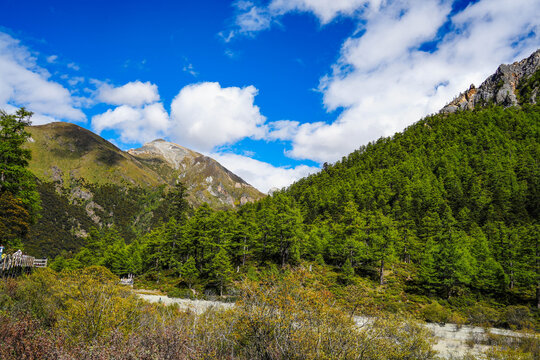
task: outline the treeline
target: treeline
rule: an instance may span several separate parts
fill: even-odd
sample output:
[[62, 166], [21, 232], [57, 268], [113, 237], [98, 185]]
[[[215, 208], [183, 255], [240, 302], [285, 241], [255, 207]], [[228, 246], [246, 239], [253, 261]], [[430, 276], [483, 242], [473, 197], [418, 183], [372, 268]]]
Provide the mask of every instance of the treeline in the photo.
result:
[[172, 190], [168, 220], [151, 232], [128, 243], [112, 228], [92, 233], [85, 247], [72, 259], [59, 258], [56, 262], [57, 269], [98, 264], [105, 265], [118, 275], [130, 273], [152, 275], [163, 271], [182, 278], [187, 288], [196, 284], [221, 290], [230, 282], [235, 272], [250, 273], [254, 268], [293, 265], [305, 260], [328, 265], [342, 272], [342, 282], [355, 275], [368, 276], [382, 285], [395, 264], [407, 264], [409, 291], [448, 298], [466, 293], [492, 297], [510, 303], [533, 300], [540, 301], [539, 249], [540, 159], [539, 131], [540, 106], [525, 106], [521, 108], [492, 107], [472, 112], [429, 116], [390, 138], [382, 138], [361, 148], [333, 165], [325, 165], [320, 173], [304, 178], [285, 190], [235, 211], [215, 211], [204, 205], [195, 210], [185, 206], [181, 189]]

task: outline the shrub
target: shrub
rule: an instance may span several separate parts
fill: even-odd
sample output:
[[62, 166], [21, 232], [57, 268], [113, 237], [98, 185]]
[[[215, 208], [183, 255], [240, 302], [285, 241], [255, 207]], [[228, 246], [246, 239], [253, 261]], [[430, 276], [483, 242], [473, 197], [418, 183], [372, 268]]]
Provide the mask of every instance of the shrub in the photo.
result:
[[529, 308], [525, 306], [507, 306], [503, 314], [502, 319], [503, 325], [507, 326], [513, 329], [520, 329], [531, 328], [533, 327], [531, 314]]
[[490, 307], [485, 306], [481, 305], [476, 305], [467, 310], [467, 314], [468, 322], [474, 325], [482, 326], [487, 327], [492, 326], [498, 322], [500, 315], [498, 311]]
[[431, 304], [427, 305], [421, 310], [421, 314], [423, 319], [428, 322], [443, 324], [449, 322], [452, 316], [452, 312], [448, 309], [444, 307], [436, 301], [433, 301]]

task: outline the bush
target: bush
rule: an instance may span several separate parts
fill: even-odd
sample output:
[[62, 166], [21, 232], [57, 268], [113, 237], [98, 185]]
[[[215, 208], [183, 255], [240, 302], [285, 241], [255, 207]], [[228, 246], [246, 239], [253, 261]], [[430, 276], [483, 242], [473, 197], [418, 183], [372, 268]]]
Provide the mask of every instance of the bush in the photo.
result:
[[533, 326], [531, 314], [529, 308], [525, 306], [508, 306], [505, 310], [502, 317], [502, 322], [504, 326], [507, 326], [512, 329], [519, 329], [532, 328]]
[[452, 312], [448, 309], [444, 307], [436, 301], [433, 301], [431, 304], [427, 305], [421, 310], [421, 314], [423, 319], [428, 322], [443, 324], [449, 322], [452, 317]]
[[94, 267], [87, 269], [56, 273], [46, 268], [18, 281], [11, 291], [6, 286], [0, 287], [0, 294], [11, 299], [13, 315], [0, 313], [0, 359], [90, 359], [94, 360], [163, 359], [266, 359], [340, 359], [361, 358], [365, 360], [434, 359], [428, 330], [414, 322], [393, 317], [380, 317], [358, 327], [353, 316], [344, 312], [337, 306], [335, 297], [319, 281], [315, 275], [304, 270], [290, 271], [279, 277], [267, 276], [264, 284], [245, 280], [241, 285], [240, 301], [231, 310], [209, 310], [199, 316], [172, 306], [150, 305], [137, 300], [126, 287], [117, 286], [117, 278], [106, 269]]
[[474, 325], [486, 327], [494, 326], [499, 320], [500, 315], [498, 311], [490, 307], [485, 306], [481, 305], [477, 305], [470, 308], [467, 312], [467, 318], [469, 323]]

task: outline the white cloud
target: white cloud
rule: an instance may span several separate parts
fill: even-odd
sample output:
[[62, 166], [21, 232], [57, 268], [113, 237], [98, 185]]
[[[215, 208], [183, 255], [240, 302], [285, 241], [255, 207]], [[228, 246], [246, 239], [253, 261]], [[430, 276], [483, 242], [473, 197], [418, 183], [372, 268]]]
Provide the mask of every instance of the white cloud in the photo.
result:
[[265, 138], [269, 140], [290, 140], [294, 139], [297, 134], [300, 123], [298, 121], [281, 120], [268, 123], [268, 132]]
[[97, 99], [108, 104], [117, 105], [127, 105], [135, 107], [155, 102], [160, 100], [157, 86], [149, 82], [134, 81], [118, 87], [112, 86], [106, 83], [98, 83]]
[[79, 65], [78, 65], [74, 63], [68, 63], [67, 66], [69, 68], [76, 71], [79, 71], [80, 69]]
[[259, 109], [254, 103], [254, 99], [258, 91], [254, 86], [248, 86], [243, 88], [235, 87], [222, 88], [218, 82], [204, 82], [184, 87], [174, 99], [171, 105], [171, 122], [170, 137], [176, 142], [199, 151], [209, 151], [218, 146], [230, 144], [247, 137], [262, 138], [265, 133], [264, 123], [266, 118], [261, 115]]
[[292, 11], [312, 12], [314, 14], [318, 17], [322, 24], [328, 23], [338, 16], [350, 16], [366, 7], [371, 7], [378, 8], [383, 0], [308, 0], [273, 0], [268, 7], [273, 14], [280, 15]]
[[167, 113], [160, 102], [140, 107], [132, 107], [128, 105], [122, 105], [112, 110], [108, 110], [104, 113], [94, 116], [91, 123], [93, 130], [99, 134], [105, 129], [115, 130], [120, 136], [120, 141], [126, 144], [144, 142], [150, 141], [160, 137], [163, 137], [169, 127], [169, 118]]
[[218, 34], [223, 38], [225, 42], [229, 42], [237, 35], [241, 35], [254, 36], [257, 32], [269, 29], [274, 24], [278, 23], [279, 18], [289, 12], [309, 12], [314, 14], [323, 25], [328, 23], [340, 16], [351, 16], [362, 13], [367, 13], [378, 10], [383, 5], [387, 2], [383, 0], [273, 0], [266, 6], [257, 6], [254, 2], [248, 1], [238, 1], [234, 3], [237, 13], [232, 28], [228, 31]]
[[259, 31], [264, 30], [270, 27], [271, 23], [271, 14], [267, 11], [265, 9], [253, 6], [245, 12], [238, 15], [236, 19], [236, 25], [240, 28], [242, 32], [251, 33]]
[[198, 76], [198, 71], [197, 73], [194, 69], [194, 66], [190, 63], [189, 63], [185, 65], [184, 64], [183, 71], [188, 73], [193, 76], [196, 77]]
[[85, 116], [80, 109], [76, 108], [76, 101], [67, 89], [55, 82], [50, 80], [50, 74], [36, 63], [36, 59], [27, 48], [21, 45], [19, 41], [4, 33], [0, 33], [0, 108], [8, 110], [23, 106], [36, 114], [32, 117], [33, 124], [41, 124], [47, 122], [62, 120], [85, 121]]
[[[358, 21], [358, 30], [343, 43], [339, 59], [332, 69], [332, 73], [321, 78], [320, 89], [326, 110], [344, 109], [336, 120], [329, 124], [320, 122], [300, 124], [290, 122], [279, 124], [267, 137], [292, 140], [292, 149], [287, 154], [294, 158], [315, 160], [319, 162], [334, 161], [366, 143], [399, 131], [428, 114], [436, 112], [456, 95], [474, 82], [477, 86], [502, 63], [508, 63], [526, 57], [540, 46], [540, 2], [532, 0], [481, 0], [450, 16], [451, 2], [435, 0], [417, 1], [379, 1], [273, 0], [267, 7], [259, 10], [277, 16], [300, 11], [313, 13], [324, 24], [339, 16], [350, 16]], [[422, 45], [428, 41], [437, 44], [430, 50], [422, 50]], [[440, 38], [443, 24], [449, 31]]]
[[69, 77], [67, 81], [69, 85], [74, 86], [78, 85], [79, 84], [84, 82], [85, 80], [85, 78], [84, 77], [76, 76], [71, 78], [70, 79]]
[[46, 59], [48, 63], [52, 63], [57, 62], [55, 61], [59, 58], [58, 57], [57, 55], [51, 55], [46, 58]]
[[288, 186], [297, 180], [310, 174], [317, 172], [319, 168], [300, 165], [291, 168], [283, 167], [276, 167], [268, 163], [256, 160], [252, 158], [240, 155], [229, 153], [214, 153], [209, 155], [228, 169], [242, 178], [250, 184], [265, 194], [272, 188], [282, 188]]

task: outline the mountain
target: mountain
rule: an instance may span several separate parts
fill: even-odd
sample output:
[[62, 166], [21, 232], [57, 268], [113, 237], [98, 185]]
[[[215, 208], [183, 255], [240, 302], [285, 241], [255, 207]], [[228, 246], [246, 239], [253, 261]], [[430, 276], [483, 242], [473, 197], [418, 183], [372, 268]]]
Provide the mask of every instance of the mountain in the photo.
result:
[[[131, 271], [152, 281], [158, 280], [157, 274], [171, 270], [192, 268], [193, 282], [202, 290], [220, 289], [233, 272], [257, 277], [257, 268], [263, 281], [265, 269], [310, 264], [329, 270], [322, 281], [330, 283], [328, 288], [344, 285], [337, 292], [353, 290], [345, 297], [358, 305], [394, 312], [429, 313], [431, 306], [451, 308], [467, 319], [492, 313], [507, 317], [516, 307], [506, 314], [499, 305], [540, 306], [540, 270], [538, 266], [540, 219], [540, 106], [537, 95], [539, 68], [535, 53], [531, 59], [511, 65], [511, 73], [504, 66], [480, 86], [476, 96], [469, 96], [472, 105], [426, 117], [391, 137], [381, 138], [358, 149], [334, 164], [324, 166], [322, 170], [254, 203], [248, 203], [237, 211], [216, 211], [202, 205], [183, 223], [170, 222], [129, 244], [100, 242], [98, 254], [89, 259], [87, 251], [82, 251], [59, 268], [87, 264], [107, 264], [119, 276]], [[157, 141], [130, 153], [141, 162], [155, 161], [152, 170], [164, 177], [172, 178], [188, 164], [198, 164], [199, 156], [173, 144]], [[499, 103], [492, 86], [495, 81], [502, 88], [513, 83], [517, 106], [505, 100]], [[116, 254], [122, 262], [108, 263], [111, 254]], [[485, 97], [490, 92], [495, 98]]]
[[88, 184], [101, 185], [136, 186], [152, 189], [157, 187], [173, 185], [178, 180], [182, 181], [188, 190], [188, 199], [195, 207], [205, 202], [216, 208], [232, 207], [263, 198], [263, 194], [213, 159], [178, 145], [161, 140], [155, 140], [138, 149], [134, 149], [124, 152], [111, 143], [88, 130], [71, 123], [57, 122], [44, 125], [27, 127], [32, 136], [28, 146], [32, 151], [33, 156], [29, 168], [41, 181], [52, 181], [63, 187], [76, 187], [81, 180]]
[[41, 180], [58, 182], [63, 186], [68, 186], [71, 182], [83, 179], [88, 183], [101, 184], [133, 185], [145, 187], [153, 187], [167, 183], [156, 173], [128, 153], [121, 150], [111, 143], [88, 130], [74, 124], [63, 122], [56, 122], [43, 125], [27, 127], [32, 137], [27, 147], [32, 151], [32, 158], [29, 169]]
[[480, 106], [485, 106], [491, 104], [500, 105], [505, 107], [516, 106], [526, 103], [535, 104], [539, 102], [540, 75], [539, 71], [540, 67], [540, 50], [538, 50], [527, 58], [509, 65], [504, 64], [500, 66], [494, 74], [490, 76], [477, 88], [472, 84], [468, 90], [461, 93], [440, 111], [444, 113], [451, 113], [461, 110], [471, 110]]
[[53, 256], [63, 251], [75, 251], [80, 247], [93, 227], [100, 228], [115, 227], [123, 238], [130, 241], [151, 229], [166, 218], [168, 205], [163, 199], [169, 188], [179, 179], [187, 188], [188, 200], [195, 208], [205, 202], [215, 209], [226, 209], [260, 199], [264, 195], [214, 160], [178, 145], [159, 140], [146, 144], [142, 148], [126, 152], [90, 131], [71, 123], [58, 122], [26, 128], [32, 136], [26, 146], [33, 152], [29, 168], [39, 180], [38, 187], [42, 201], [41, 219], [32, 226], [26, 249], [29, 253], [41, 256]]
[[128, 153], [158, 174], [172, 186], [178, 178], [186, 185], [190, 195], [189, 199], [192, 203], [199, 204], [206, 202], [218, 208], [241, 205], [261, 199], [264, 195], [213, 159], [179, 145], [159, 139], [145, 144], [142, 148], [128, 150]]

